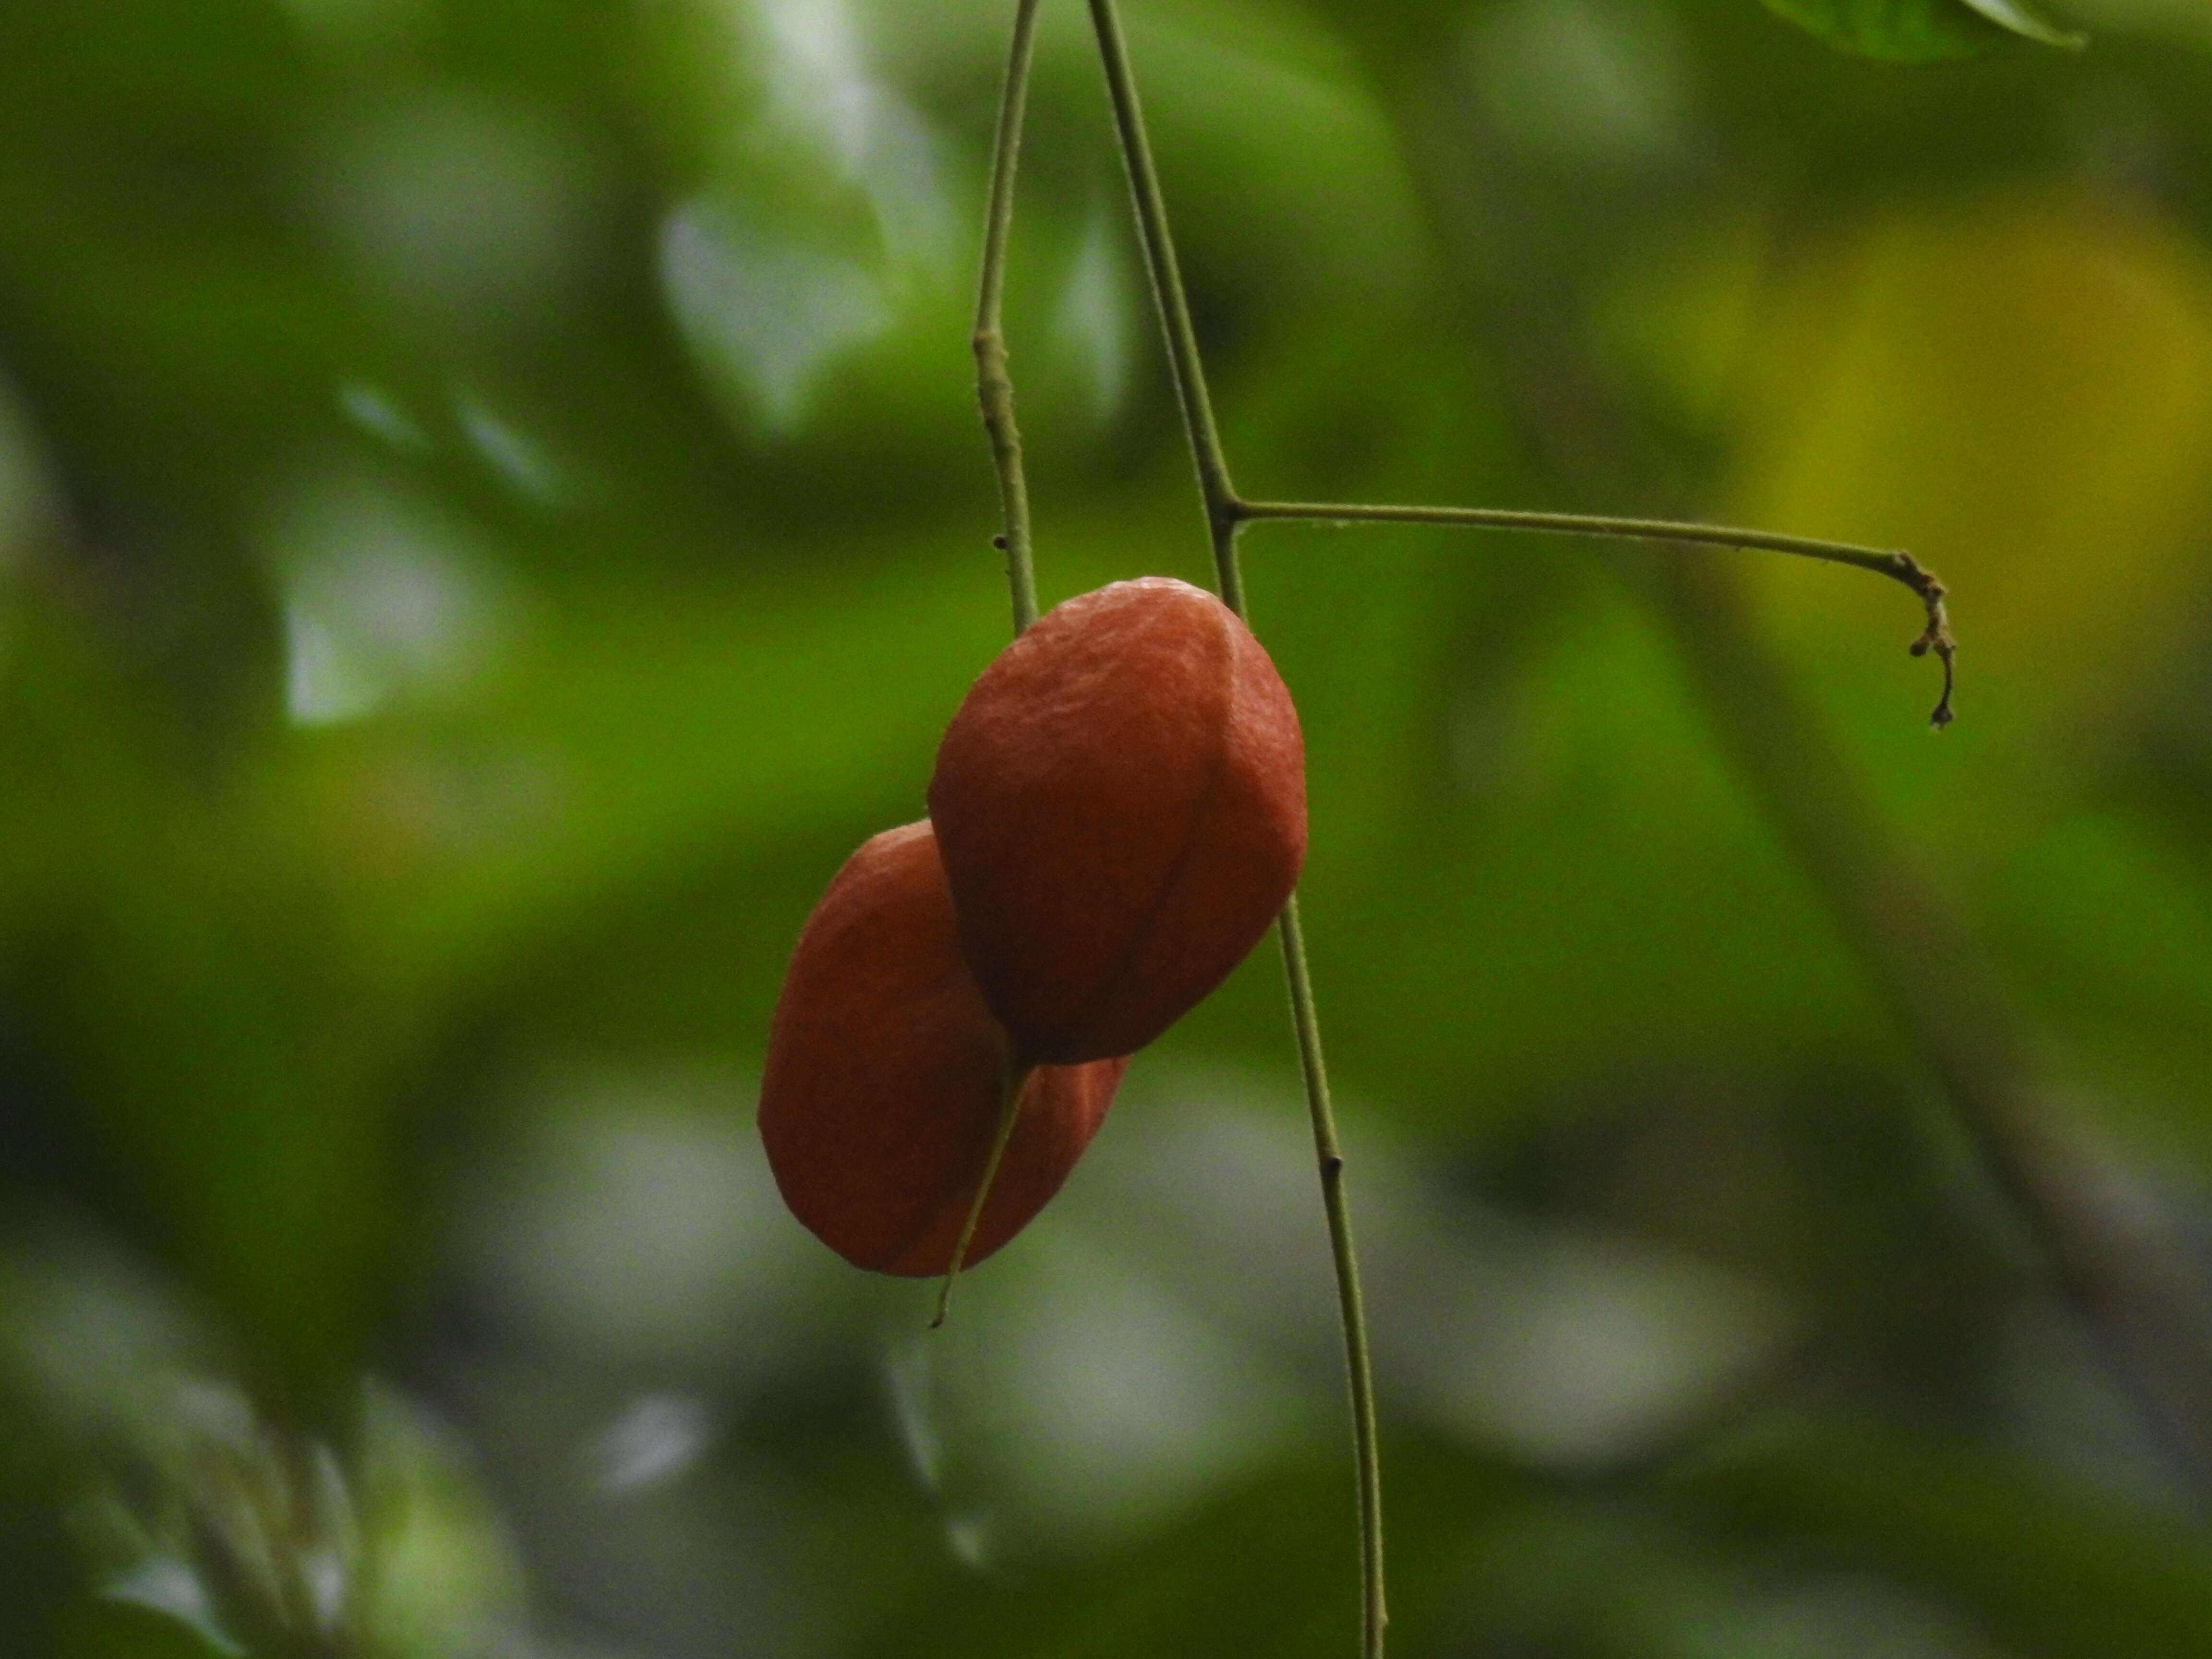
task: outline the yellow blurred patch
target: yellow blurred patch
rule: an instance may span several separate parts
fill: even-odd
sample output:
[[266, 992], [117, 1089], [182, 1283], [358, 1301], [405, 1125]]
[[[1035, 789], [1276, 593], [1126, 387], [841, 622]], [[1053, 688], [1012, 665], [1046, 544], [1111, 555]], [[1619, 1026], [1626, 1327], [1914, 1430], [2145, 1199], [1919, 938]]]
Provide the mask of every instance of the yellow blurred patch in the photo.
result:
[[[1951, 584], [1970, 709], [2001, 696], [2032, 722], [2077, 730], [2076, 716], [2099, 725], [2161, 686], [2160, 662], [2203, 621], [2212, 511], [2212, 258], [2143, 205], [2048, 193], [1883, 214], [1810, 252], [1777, 282], [1744, 339], [1737, 471], [1724, 509], [1739, 522], [1910, 549]], [[1902, 624], [1896, 595], [1827, 574], [1762, 564], [1758, 589], [1778, 631], [1798, 644], [1875, 628], [1885, 641]]]

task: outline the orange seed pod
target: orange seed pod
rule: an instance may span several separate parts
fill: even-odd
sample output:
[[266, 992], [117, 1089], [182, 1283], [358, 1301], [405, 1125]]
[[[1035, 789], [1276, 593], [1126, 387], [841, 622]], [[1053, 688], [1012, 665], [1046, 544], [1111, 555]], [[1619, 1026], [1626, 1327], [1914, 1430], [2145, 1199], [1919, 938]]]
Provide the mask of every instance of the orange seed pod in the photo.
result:
[[1294, 889], [1306, 844], [1303, 739], [1291, 698], [1266, 653], [1242, 621], [1211, 594], [1171, 578], [1118, 581], [1058, 605], [1009, 646], [979, 677], [945, 732], [927, 794], [965, 954], [981, 994], [1026, 1061], [1070, 1064], [1131, 1053], [1152, 1040], [1218, 984], [1258, 941]]
[[[934, 835], [927, 821], [883, 832], [861, 846], [834, 878], [801, 932], [774, 1015], [760, 1099], [759, 1127], [777, 1185], [795, 1216], [840, 1255], [860, 1267], [916, 1278], [944, 1274], [979, 1184], [999, 1120], [1010, 1043], [985, 1005], [962, 957]], [[1127, 1062], [1118, 1059], [1074, 1067], [1037, 1066], [1023, 1079], [1020, 1112], [963, 1263], [979, 1262], [1018, 1232], [1058, 1189], [1103, 1118]]]

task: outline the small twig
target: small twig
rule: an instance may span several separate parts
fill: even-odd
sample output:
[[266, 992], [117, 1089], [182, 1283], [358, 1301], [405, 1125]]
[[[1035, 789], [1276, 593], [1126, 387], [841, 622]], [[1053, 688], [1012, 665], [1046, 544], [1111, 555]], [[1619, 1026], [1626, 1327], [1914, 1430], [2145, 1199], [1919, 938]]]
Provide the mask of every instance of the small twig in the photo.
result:
[[1923, 632], [1909, 648], [1916, 658], [1933, 652], [1942, 664], [1943, 673], [1942, 693], [1930, 717], [1930, 725], [1940, 732], [1953, 720], [1952, 700], [1954, 687], [1956, 643], [1949, 629], [1943, 601], [1948, 590], [1938, 578], [1914, 565], [1921, 584], [1919, 590], [1926, 608], [1927, 620]]
[[1899, 581], [1922, 600], [1927, 623], [1909, 649], [1916, 658], [1933, 652], [1943, 667], [1943, 690], [1929, 720], [1938, 731], [1952, 723], [1955, 647], [1943, 604], [1947, 590], [1939, 578], [1904, 551], [1769, 532], [1693, 522], [1634, 517], [1454, 507], [1252, 501], [1231, 498], [1224, 509], [1237, 522], [1273, 520], [1329, 523], [1397, 522], [1691, 544], [1776, 552], [1860, 568]]

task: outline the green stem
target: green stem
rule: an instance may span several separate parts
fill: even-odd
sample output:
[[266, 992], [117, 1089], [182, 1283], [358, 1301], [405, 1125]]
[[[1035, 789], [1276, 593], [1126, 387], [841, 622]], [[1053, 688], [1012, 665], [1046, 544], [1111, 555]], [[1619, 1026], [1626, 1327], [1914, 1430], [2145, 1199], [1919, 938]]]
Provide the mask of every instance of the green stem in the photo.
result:
[[1338, 1289], [1349, 1383], [1358, 1474], [1363, 1593], [1363, 1653], [1380, 1656], [1388, 1619], [1384, 1592], [1380, 1453], [1370, 1352], [1358, 1261], [1344, 1182], [1344, 1161], [1337, 1135], [1297, 899], [1294, 893], [1279, 918], [1278, 930], [1307, 1096]]
[[995, 131], [976, 319], [971, 343], [977, 366], [979, 401], [998, 478], [1004, 528], [997, 541], [1004, 553], [1014, 631], [1019, 635], [1038, 616], [1028, 497], [1001, 317], [1018, 164], [1034, 46], [1038, 0], [1018, 0]]
[[1910, 648], [1915, 656], [1934, 653], [1943, 665], [1943, 688], [1929, 722], [1939, 729], [1951, 722], [1955, 647], [1944, 607], [1945, 585], [1906, 552], [1773, 532], [1668, 520], [1470, 507], [1232, 501], [1226, 508], [1235, 520], [1306, 520], [1329, 523], [1401, 522], [1694, 544], [1778, 552], [1868, 570], [1900, 582], [1921, 599], [1926, 613], [1926, 626]]
[[1031, 1070], [1015, 1066], [1010, 1055], [1002, 1055], [1000, 1071], [1000, 1110], [978, 1186], [954, 1245], [930, 1328], [941, 1328], [948, 1317], [954, 1285], [962, 1270], [1018, 1121], [1021, 1098]]
[[[1322, 1046], [1295, 894], [1278, 921], [1279, 936], [1339, 1293], [1354, 1444], [1359, 1520], [1363, 1659], [1382, 1659], [1387, 1623], [1379, 1445], [1370, 1346], [1340, 1148], [1331, 1103]], [[1120, 147], [1127, 169], [1142, 242], [1177, 398], [1207, 520], [1218, 586], [1224, 603], [1241, 617], [1246, 611], [1235, 539], [1246, 514], [1233, 489], [1209, 398], [1195, 334], [1145, 127], [1124, 36], [1113, 0], [1089, 0]]]
[[1144, 254], [1164, 335], [1172, 379], [1212, 537], [1216, 566], [1224, 603], [1241, 616], [1245, 609], [1233, 545], [1237, 500], [1213, 416], [1193, 323], [1132, 72], [1125, 38], [1113, 0], [1089, 0], [1121, 149], [1129, 176]]

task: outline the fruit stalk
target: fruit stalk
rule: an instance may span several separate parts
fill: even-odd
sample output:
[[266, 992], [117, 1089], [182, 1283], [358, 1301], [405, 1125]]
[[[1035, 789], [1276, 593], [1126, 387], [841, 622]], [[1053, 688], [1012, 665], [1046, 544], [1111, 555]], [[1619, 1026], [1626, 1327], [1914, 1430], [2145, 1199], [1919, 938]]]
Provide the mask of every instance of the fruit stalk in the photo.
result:
[[1000, 1072], [1000, 1110], [990, 1147], [975, 1193], [957, 1238], [941, 1285], [930, 1329], [942, 1328], [949, 1316], [953, 1289], [966, 1260], [1018, 1122], [1021, 1099], [1030, 1071], [1014, 1061], [1010, 1054], [1001, 1053]]

